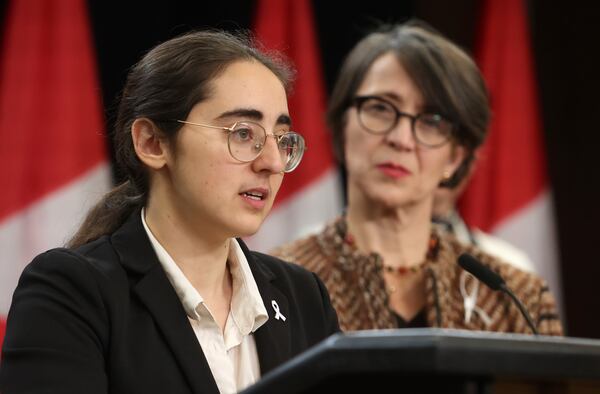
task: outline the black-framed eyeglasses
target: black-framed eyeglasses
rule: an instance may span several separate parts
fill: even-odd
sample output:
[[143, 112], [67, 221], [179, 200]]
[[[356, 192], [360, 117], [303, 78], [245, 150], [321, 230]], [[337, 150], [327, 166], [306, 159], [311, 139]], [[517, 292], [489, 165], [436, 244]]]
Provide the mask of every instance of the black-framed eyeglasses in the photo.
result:
[[287, 131], [281, 134], [268, 134], [263, 126], [257, 123], [250, 121], [241, 121], [235, 122], [231, 127], [216, 126], [180, 120], [176, 121], [180, 123], [221, 130], [228, 133], [228, 149], [232, 157], [236, 160], [242, 162], [249, 162], [254, 160], [262, 153], [268, 136], [275, 138], [282, 160], [285, 164], [284, 172], [288, 173], [294, 170], [299, 164], [306, 149], [305, 140], [301, 135], [293, 131]]
[[406, 117], [410, 119], [411, 123], [411, 129], [413, 136], [418, 143], [424, 146], [432, 148], [440, 147], [447, 143], [451, 139], [454, 128], [454, 124], [439, 114], [431, 113], [422, 113], [415, 115], [408, 114], [397, 109], [394, 104], [379, 96], [358, 96], [353, 99], [353, 104], [356, 108], [359, 122], [364, 129], [369, 132], [375, 134], [386, 134], [396, 127], [401, 117]]

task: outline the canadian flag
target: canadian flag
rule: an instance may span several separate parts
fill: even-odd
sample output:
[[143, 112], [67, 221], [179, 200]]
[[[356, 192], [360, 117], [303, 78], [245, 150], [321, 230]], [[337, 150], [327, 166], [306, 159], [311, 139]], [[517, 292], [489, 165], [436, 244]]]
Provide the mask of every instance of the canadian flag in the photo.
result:
[[545, 152], [533, 59], [529, 35], [526, 10], [522, 0], [499, 1], [489, 0], [484, 2], [477, 49], [478, 61], [490, 91], [492, 112], [492, 122], [489, 136], [480, 154], [480, 159], [472, 179], [460, 202], [460, 211], [469, 225], [491, 232], [508, 241], [526, 252], [535, 265], [536, 272], [548, 282], [561, 310], [562, 300], [562, 286], [560, 281], [552, 194], [547, 175]]
[[258, 39], [266, 48], [281, 51], [292, 61], [297, 71], [294, 89], [288, 103], [293, 123], [293, 128], [305, 137], [308, 148], [300, 165], [294, 172], [285, 175], [283, 184], [278, 194], [274, 208], [258, 233], [246, 240], [254, 250], [265, 251], [313, 231], [317, 230], [327, 221], [341, 212], [342, 204], [341, 184], [337, 166], [333, 158], [330, 139], [325, 122], [326, 97], [324, 89], [320, 58], [314, 26], [313, 15], [310, 1], [283, 0], [259, 0], [257, 4], [254, 30]]
[[106, 155], [103, 114], [85, 0], [16, 0], [8, 5], [0, 59], [0, 179], [4, 186], [0, 198], [0, 344], [4, 334], [5, 320], [18, 279], [23, 269], [35, 255], [50, 248], [63, 245], [74, 232], [88, 209], [109, 189], [111, 182], [110, 169]]

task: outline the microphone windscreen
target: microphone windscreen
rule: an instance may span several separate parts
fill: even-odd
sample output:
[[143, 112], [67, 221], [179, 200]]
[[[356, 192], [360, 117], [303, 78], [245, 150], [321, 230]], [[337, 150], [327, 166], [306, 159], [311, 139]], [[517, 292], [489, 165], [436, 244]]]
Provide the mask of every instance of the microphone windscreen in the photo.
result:
[[505, 283], [502, 277], [477, 260], [476, 258], [466, 253], [464, 253], [458, 257], [458, 264], [464, 269], [473, 275], [478, 279], [489, 287], [494, 290], [500, 290], [502, 285]]

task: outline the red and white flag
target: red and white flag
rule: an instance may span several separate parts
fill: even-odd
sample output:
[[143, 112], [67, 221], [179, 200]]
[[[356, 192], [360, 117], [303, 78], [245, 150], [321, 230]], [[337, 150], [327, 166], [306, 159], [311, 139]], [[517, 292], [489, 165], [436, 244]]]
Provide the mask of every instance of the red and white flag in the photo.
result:
[[325, 121], [326, 100], [319, 49], [316, 36], [311, 2], [303, 0], [258, 0], [254, 31], [258, 39], [266, 48], [281, 51], [292, 61], [298, 72], [293, 91], [288, 103], [293, 123], [293, 128], [305, 137], [308, 148], [300, 165], [294, 172], [286, 174], [272, 211], [259, 232], [247, 240], [250, 247], [257, 250], [266, 251], [310, 232], [318, 230], [326, 221], [341, 213], [342, 205], [342, 192], [338, 169], [333, 157], [330, 138]]
[[525, 251], [533, 262], [537, 273], [548, 281], [551, 290], [557, 298], [560, 310], [562, 288], [559, 272], [558, 248], [556, 239], [553, 202], [550, 184], [548, 179], [541, 116], [525, 5], [522, 0], [488, 1], [483, 2], [482, 16], [478, 39], [477, 58], [490, 91], [492, 112], [492, 122], [489, 136], [481, 152], [475, 173], [460, 202], [460, 210], [468, 224], [493, 233]]
[[93, 46], [85, 0], [14, 0], [8, 6], [0, 50], [0, 178], [3, 188], [0, 196], [0, 344], [3, 338], [5, 319], [18, 279], [24, 267], [37, 254], [50, 248], [63, 245], [74, 232], [86, 212], [110, 187], [111, 179], [105, 144], [104, 125]]

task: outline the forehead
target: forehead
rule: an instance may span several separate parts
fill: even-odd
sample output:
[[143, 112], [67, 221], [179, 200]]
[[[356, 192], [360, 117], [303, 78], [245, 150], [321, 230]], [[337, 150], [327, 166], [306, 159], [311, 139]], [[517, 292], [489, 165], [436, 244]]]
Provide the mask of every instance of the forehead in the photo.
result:
[[[227, 113], [234, 113], [242, 108], [245, 112], [252, 111], [260, 114], [260, 118], [264, 118], [266, 122], [274, 122], [282, 115], [288, 115], [286, 91], [283, 84], [274, 73], [262, 64], [256, 61], [237, 61], [227, 66], [210, 84], [209, 97], [194, 106], [188, 116], [192, 119], [207, 121], [213, 121]], [[226, 118], [240, 118], [245, 116], [232, 116]]]
[[378, 57], [371, 65], [366, 73], [364, 78], [358, 89], [357, 94], [362, 95], [385, 95], [392, 98], [396, 97], [403, 100], [413, 101], [420, 106], [423, 102], [423, 96], [421, 91], [417, 86], [395, 54], [388, 52]]
[[264, 65], [256, 61], [237, 61], [227, 66], [221, 74], [211, 82], [212, 87], [210, 100], [226, 103], [232, 106], [238, 106], [248, 107], [249, 105], [258, 101], [269, 100], [271, 104], [278, 104], [282, 108], [287, 108], [287, 103], [286, 92], [283, 84], [275, 74]]

